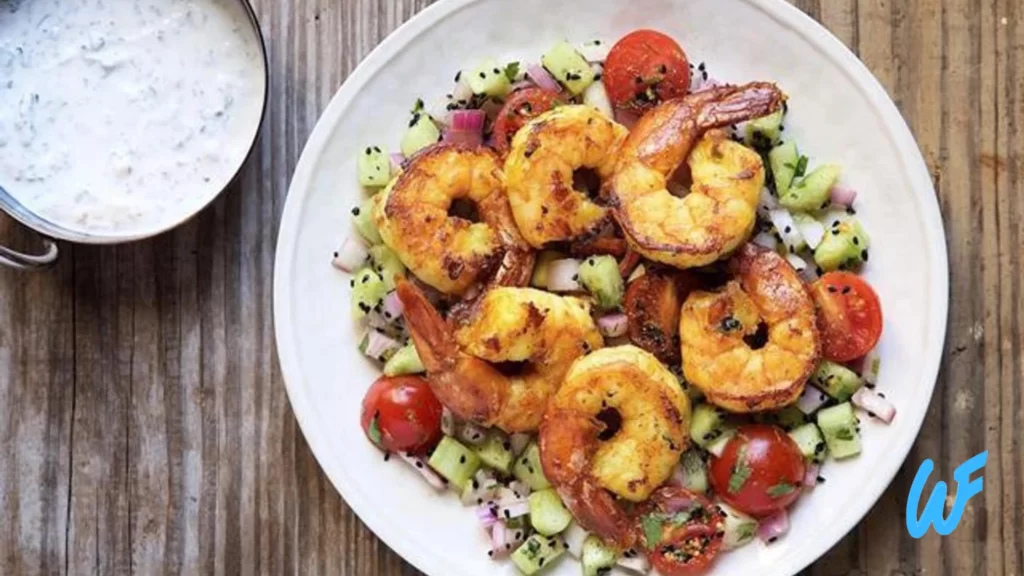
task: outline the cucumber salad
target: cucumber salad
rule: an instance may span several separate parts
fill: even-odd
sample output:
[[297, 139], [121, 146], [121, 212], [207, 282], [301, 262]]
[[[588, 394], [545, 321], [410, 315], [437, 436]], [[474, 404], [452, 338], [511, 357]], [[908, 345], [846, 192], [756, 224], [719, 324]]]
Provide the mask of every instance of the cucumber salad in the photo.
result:
[[368, 439], [389, 458], [403, 461], [441, 495], [449, 492], [471, 511], [465, 521], [480, 524], [480, 546], [465, 550], [512, 562], [526, 576], [575, 558], [585, 576], [614, 573], [681, 575], [710, 571], [717, 555], [753, 542], [768, 547], [789, 530], [789, 508], [824, 480], [829, 464], [877, 448], [861, 445], [861, 422], [892, 423], [897, 410], [877, 388], [882, 315], [879, 297], [859, 274], [869, 262], [870, 236], [856, 216], [857, 192], [843, 184], [842, 165], [813, 158], [785, 133], [788, 105], [784, 88], [764, 81], [735, 86], [712, 77], [705, 63], [692, 64], [677, 41], [654, 30], [637, 30], [618, 40], [559, 41], [533, 63], [482, 58], [459, 72], [442, 95], [413, 95], [406, 131], [392, 140], [364, 143], [355, 160], [363, 199], [350, 210], [353, 227], [331, 262], [349, 276], [352, 315], [362, 335], [358, 350], [383, 371], [363, 398], [361, 425]]

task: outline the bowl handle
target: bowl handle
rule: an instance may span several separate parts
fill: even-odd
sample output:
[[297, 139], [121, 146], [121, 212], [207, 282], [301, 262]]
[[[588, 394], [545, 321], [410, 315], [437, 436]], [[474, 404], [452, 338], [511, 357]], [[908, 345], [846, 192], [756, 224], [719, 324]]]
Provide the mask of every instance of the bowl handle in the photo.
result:
[[58, 258], [59, 252], [56, 242], [51, 239], [46, 237], [42, 237], [45, 250], [43, 254], [37, 255], [31, 255], [22, 253], [0, 245], [0, 264], [21, 270], [40, 270], [48, 268], [54, 264]]

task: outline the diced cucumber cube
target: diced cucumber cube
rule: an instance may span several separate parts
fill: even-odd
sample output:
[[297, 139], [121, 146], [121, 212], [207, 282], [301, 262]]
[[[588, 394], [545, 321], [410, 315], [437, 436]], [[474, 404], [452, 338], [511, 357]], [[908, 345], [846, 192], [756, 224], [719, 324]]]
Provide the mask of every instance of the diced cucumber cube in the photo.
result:
[[400, 147], [402, 152], [407, 158], [411, 157], [420, 150], [434, 144], [440, 140], [441, 134], [437, 127], [429, 115], [421, 112], [413, 113], [413, 117], [410, 122], [409, 127], [402, 139]]
[[807, 423], [790, 431], [789, 435], [797, 445], [805, 458], [820, 463], [824, 461], [826, 455], [827, 447], [825, 440], [818, 426], [814, 423]]
[[508, 77], [503, 66], [493, 59], [486, 60], [469, 75], [468, 82], [470, 87], [475, 94], [501, 98], [508, 94], [511, 88], [511, 81]]
[[771, 169], [777, 195], [780, 197], [787, 193], [795, 177], [796, 171], [800, 158], [796, 144], [791, 141], [780, 144], [773, 148], [769, 153], [769, 162]]
[[483, 442], [478, 446], [475, 449], [482, 462], [486, 465], [507, 475], [510, 471], [514, 456], [511, 449], [511, 445], [508, 436], [496, 429], [489, 431]]
[[803, 179], [791, 185], [788, 191], [784, 194], [779, 195], [779, 204], [792, 211], [802, 211], [806, 212], [819, 210], [827, 207], [831, 194], [831, 189], [838, 180], [841, 174], [841, 167], [836, 164], [825, 164], [818, 167]]
[[767, 116], [755, 119], [747, 123], [746, 130], [745, 141], [747, 145], [759, 150], [766, 150], [778, 142], [781, 135], [781, 129], [784, 113], [781, 109]]
[[708, 480], [706, 463], [700, 453], [696, 450], [691, 449], [684, 453], [681, 459], [681, 464], [684, 474], [684, 487], [693, 492], [702, 493], [706, 493], [708, 488]]
[[396, 376], [423, 373], [425, 369], [414, 345], [410, 343], [397, 350], [394, 354], [385, 364], [383, 368], [383, 372], [385, 376]]
[[786, 430], [791, 430], [806, 423], [807, 420], [805, 414], [795, 405], [790, 405], [778, 410], [756, 414], [754, 419], [758, 422], [777, 425]]
[[615, 549], [607, 545], [597, 535], [589, 535], [583, 542], [580, 561], [581, 561], [584, 576], [602, 576], [610, 571], [617, 561], [618, 555]]
[[435, 448], [428, 461], [429, 466], [437, 472], [461, 492], [480, 467], [481, 463], [479, 457], [471, 450], [453, 438], [445, 436]]
[[707, 451], [714, 456], [719, 457], [723, 454], [727, 445], [731, 439], [736, 433], [736, 429], [728, 428], [718, 437], [707, 446]]
[[552, 487], [544, 475], [540, 460], [540, 454], [538, 445], [532, 441], [518, 458], [514, 462], [512, 473], [516, 478], [530, 486], [531, 490], [542, 490]]
[[352, 312], [354, 320], [361, 320], [381, 303], [387, 291], [382, 277], [369, 267], [358, 270], [352, 280]]
[[563, 541], [558, 537], [551, 538], [542, 536], [538, 534], [533, 534], [511, 554], [511, 560], [523, 575], [529, 576], [537, 573], [546, 566], [550, 566], [556, 559], [564, 553], [565, 549]]
[[383, 243], [377, 224], [373, 216], [375, 201], [373, 197], [363, 200], [360, 205], [352, 210], [353, 220], [354, 225], [357, 231], [370, 247]]
[[558, 81], [574, 96], [581, 94], [594, 81], [595, 75], [589, 64], [573, 45], [563, 41], [556, 44], [546, 53], [542, 57], [542, 64], [552, 75]]
[[709, 445], [722, 436], [729, 427], [723, 418], [721, 410], [709, 404], [698, 404], [692, 411], [690, 437], [700, 447], [707, 449]]
[[386, 150], [376, 146], [371, 146], [366, 148], [358, 154], [357, 163], [357, 171], [360, 185], [371, 187], [383, 187], [390, 181], [391, 169], [391, 165], [390, 158]]
[[397, 255], [397, 254], [384, 244], [380, 244], [370, 248], [369, 251], [374, 267], [379, 273], [383, 279], [387, 291], [389, 292], [395, 289], [396, 283], [398, 277], [404, 276], [406, 269]]
[[814, 252], [814, 258], [817, 265], [824, 271], [832, 271], [840, 269], [851, 269], [855, 268], [867, 260], [868, 254], [867, 250], [870, 244], [870, 239], [859, 222], [852, 217], [840, 220], [835, 220], [830, 224], [826, 222], [826, 232], [821, 242]]
[[863, 381], [857, 373], [842, 365], [828, 360], [823, 360], [820, 364], [811, 378], [811, 382], [840, 402], [844, 402], [850, 399], [856, 391], [862, 387]]
[[546, 489], [533, 492], [529, 495], [530, 521], [534, 529], [539, 533], [545, 536], [552, 536], [561, 532], [566, 529], [572, 520], [572, 516], [562, 503], [554, 489]]
[[587, 257], [580, 266], [578, 274], [579, 280], [585, 289], [594, 297], [597, 307], [603, 310], [615, 309], [622, 304], [624, 293], [624, 282], [620, 272], [618, 264], [614, 257], [605, 255]]
[[841, 459], [856, 455], [861, 452], [861, 440], [858, 428], [859, 423], [855, 415], [852, 405], [847, 402], [817, 412], [817, 423], [825, 439], [829, 451], [834, 458]]
[[551, 262], [563, 259], [567, 257], [564, 253], [546, 250], [539, 253], [536, 259], [531, 280], [531, 286], [544, 289], [547, 289], [548, 273], [548, 269]]
[[757, 532], [758, 522], [753, 518], [742, 513], [723, 503], [719, 502], [718, 507], [725, 512], [724, 527], [723, 550], [732, 550], [752, 541]]

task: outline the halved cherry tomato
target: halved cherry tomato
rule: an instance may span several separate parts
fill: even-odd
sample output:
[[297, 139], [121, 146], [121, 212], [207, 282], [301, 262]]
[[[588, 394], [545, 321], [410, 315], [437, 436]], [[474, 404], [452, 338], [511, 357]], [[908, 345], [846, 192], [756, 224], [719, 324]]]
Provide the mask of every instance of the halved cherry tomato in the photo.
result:
[[799, 496], [806, 469], [806, 464], [798, 446], [780, 427], [760, 424], [743, 425], [728, 442], [720, 457], [711, 457], [709, 464], [710, 481], [717, 495], [728, 504], [740, 511], [756, 517], [765, 517], [787, 507]]
[[618, 108], [642, 112], [653, 107], [659, 102], [688, 94], [691, 73], [687, 56], [680, 46], [669, 36], [653, 30], [637, 30], [623, 37], [609, 52], [604, 69], [604, 81], [611, 102]]
[[558, 94], [536, 87], [528, 87], [514, 92], [510, 94], [504, 105], [499, 111], [494, 123], [493, 131], [495, 146], [500, 152], [505, 152], [509, 149], [511, 141], [517, 131], [532, 119], [552, 109], [556, 102], [560, 102]]
[[824, 357], [835, 362], [847, 362], [863, 356], [875, 347], [881, 335], [883, 322], [880, 302], [876, 293], [867, 282], [851, 272], [830, 272], [818, 279], [811, 287], [811, 293], [817, 307], [817, 323], [821, 337]]
[[700, 495], [677, 486], [666, 486], [657, 490], [641, 508], [640, 525], [641, 541], [647, 550], [651, 562], [662, 576], [685, 576], [702, 573], [713, 560], [721, 548], [724, 535], [724, 521], [719, 508]]
[[442, 406], [423, 378], [413, 376], [381, 377], [369, 389], [362, 403], [361, 425], [368, 438], [376, 445], [385, 451], [401, 451], [420, 453], [434, 446], [442, 437], [441, 424]]

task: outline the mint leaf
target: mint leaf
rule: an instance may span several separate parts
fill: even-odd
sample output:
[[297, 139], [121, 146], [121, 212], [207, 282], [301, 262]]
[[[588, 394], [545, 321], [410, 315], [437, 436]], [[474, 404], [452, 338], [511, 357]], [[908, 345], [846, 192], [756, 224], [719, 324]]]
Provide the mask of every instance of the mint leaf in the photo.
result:
[[806, 172], [807, 166], [809, 160], [807, 156], [801, 155], [798, 160], [795, 169], [794, 178], [799, 178], [803, 176]]
[[382, 437], [378, 422], [379, 418], [379, 414], [374, 414], [374, 415], [370, 422], [367, 433], [371, 441], [377, 446], [381, 446]]
[[774, 499], [793, 493], [795, 490], [795, 486], [785, 482], [784, 482], [768, 487], [767, 494]]
[[662, 531], [664, 522], [664, 518], [660, 515], [656, 514], [650, 514], [642, 518], [642, 530], [643, 528], [647, 548], [652, 549], [660, 543], [662, 536]]
[[728, 493], [733, 494], [739, 492], [750, 477], [752, 473], [751, 469], [745, 461], [745, 446], [738, 451], [736, 462], [733, 467], [728, 486]]
[[854, 439], [853, 432], [848, 428], [841, 428], [835, 432], [835, 437], [840, 440], [846, 441], [850, 441]]

